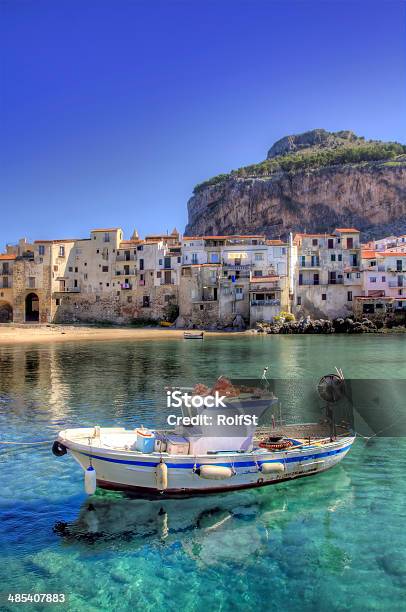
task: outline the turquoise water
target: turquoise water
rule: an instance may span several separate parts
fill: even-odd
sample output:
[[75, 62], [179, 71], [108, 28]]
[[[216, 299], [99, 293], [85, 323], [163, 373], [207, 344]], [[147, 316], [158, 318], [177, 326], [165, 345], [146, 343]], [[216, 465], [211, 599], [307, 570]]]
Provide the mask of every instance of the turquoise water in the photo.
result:
[[[1, 545], [0, 592], [67, 593], [69, 610], [185, 610], [189, 611], [270, 609], [305, 610], [402, 610], [406, 586], [406, 441], [402, 438], [375, 438], [367, 444], [360, 439], [340, 466], [317, 476], [254, 491], [239, 492], [202, 499], [172, 500], [151, 502], [100, 491], [89, 499], [84, 495], [81, 469], [68, 457], [54, 458], [48, 446], [24, 447], [0, 446], [0, 541]], [[0, 346], [0, 440], [50, 440], [64, 426], [163, 424], [162, 387], [170, 383], [209, 382], [218, 375], [257, 377], [265, 365], [271, 365], [271, 375], [283, 378], [318, 377], [340, 365], [348, 378], [406, 378], [406, 337], [389, 335], [352, 337], [306, 336], [278, 337], [218, 337], [199, 342], [167, 340]], [[29, 609], [59, 609], [55, 606], [31, 605]], [[2, 600], [1, 610], [16, 609]]]

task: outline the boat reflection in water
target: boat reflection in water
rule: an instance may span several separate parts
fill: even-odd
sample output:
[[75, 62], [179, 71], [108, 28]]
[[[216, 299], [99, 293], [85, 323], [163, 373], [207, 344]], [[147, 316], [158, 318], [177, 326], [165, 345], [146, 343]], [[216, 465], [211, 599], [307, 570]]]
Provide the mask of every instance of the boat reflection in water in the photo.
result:
[[[351, 480], [342, 466], [338, 466], [333, 477], [327, 474], [320, 475], [316, 485], [305, 481], [298, 481], [293, 485], [279, 484], [272, 488], [238, 492], [212, 496], [176, 500], [166, 499], [153, 501], [130, 497], [119, 493], [100, 492], [84, 501], [76, 520], [69, 522], [56, 522], [54, 530], [62, 539], [64, 544], [92, 549], [92, 554], [103, 554], [109, 549], [131, 551], [144, 547], [179, 545], [194, 560], [204, 565], [213, 565], [224, 562], [255, 563], [255, 553], [269, 552], [269, 546], [276, 543], [293, 524], [302, 524], [307, 517], [312, 516], [319, 526], [329, 524], [331, 513], [351, 505], [353, 496]], [[273, 550], [277, 554], [277, 545]]]

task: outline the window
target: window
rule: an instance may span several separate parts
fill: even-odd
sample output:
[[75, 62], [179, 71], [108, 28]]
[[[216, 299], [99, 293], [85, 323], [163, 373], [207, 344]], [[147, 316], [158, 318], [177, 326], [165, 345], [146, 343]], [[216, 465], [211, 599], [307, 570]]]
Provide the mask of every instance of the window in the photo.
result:
[[322, 294], [322, 296], [321, 297], [323, 301], [326, 301], [327, 298], [326, 294]]
[[335, 254], [331, 254], [331, 261], [334, 262], [336, 261], [336, 256]]
[[386, 276], [382, 276], [382, 282], [386, 282]]
[[334, 247], [334, 239], [330, 238], [328, 240], [328, 249], [333, 249]]
[[59, 245], [59, 255], [60, 257], [64, 257], [65, 255], [65, 247], [61, 245], [60, 247]]
[[181, 258], [179, 255], [177, 258], [177, 263], [181, 263]]
[[263, 253], [255, 253], [255, 261], [263, 261]]
[[370, 282], [372, 283], [376, 283], [377, 279], [376, 277], [370, 277]]
[[109, 283], [107, 281], [106, 286], [107, 287], [109, 287]]
[[338, 254], [337, 258], [339, 262], [340, 261], [341, 263], [342, 259], [342, 254]]
[[356, 277], [358, 280], [361, 276], [360, 272], [357, 272], [356, 275]]
[[96, 295], [95, 301], [98, 302], [100, 301], [100, 296], [98, 295]]
[[141, 274], [140, 277], [140, 281], [143, 281], [144, 279], [144, 274]]
[[137, 245], [137, 249], [138, 251], [142, 251], [143, 249], [143, 245], [139, 245], [138, 247]]
[[144, 270], [144, 259], [140, 259], [139, 262], [139, 268], [140, 270]]
[[77, 288], [78, 286], [78, 280], [76, 279], [74, 279], [74, 287]]
[[352, 237], [348, 237], [346, 243], [347, 241], [347, 249], [353, 249], [353, 239]]
[[104, 237], [103, 241], [106, 242], [110, 242], [110, 234], [107, 232], [104, 233]]
[[84, 273], [84, 279], [87, 280], [88, 278], [88, 274], [86, 273]]
[[163, 260], [161, 259], [159, 259], [159, 265], [161, 266], [163, 262]]
[[198, 257], [197, 253], [192, 253], [192, 264], [197, 264], [198, 262]]
[[28, 282], [29, 289], [30, 288], [35, 288], [35, 277], [29, 277]]
[[99, 248], [98, 250], [97, 248], [96, 253], [99, 254], [100, 250], [99, 252]]
[[161, 278], [161, 271], [157, 271], [157, 278]]
[[303, 256], [300, 256], [300, 265], [301, 267], [305, 267], [306, 261], [306, 260], [305, 256], [301, 255]]
[[55, 302], [57, 307], [58, 306], [60, 305], [60, 298], [56, 298]]
[[102, 268], [102, 272], [108, 272], [109, 268], [108, 266], [103, 266]]
[[74, 273], [78, 273], [78, 267], [75, 267], [74, 271], [76, 272]]
[[347, 301], [352, 301], [353, 299], [353, 295], [352, 291], [348, 291], [347, 294]]
[[301, 296], [298, 296], [297, 299], [297, 305], [300, 306], [301, 304]]
[[169, 294], [165, 294], [164, 299], [164, 300], [167, 304], [170, 300], [171, 296]]
[[254, 270], [254, 277], [262, 277], [262, 270]]
[[317, 246], [318, 244], [318, 239], [314, 239], [316, 238], [312, 239], [312, 246]]
[[45, 254], [45, 246], [43, 245], [39, 245], [38, 250], [38, 252], [40, 256]]
[[150, 297], [148, 296], [143, 296], [143, 307], [145, 308], [149, 308], [150, 306]]
[[56, 273], [58, 270], [58, 265], [54, 265], [53, 268], [53, 269]]
[[132, 301], [132, 296], [127, 296], [127, 303], [131, 303]]
[[70, 267], [68, 268], [69, 272], [73, 272], [73, 267]]

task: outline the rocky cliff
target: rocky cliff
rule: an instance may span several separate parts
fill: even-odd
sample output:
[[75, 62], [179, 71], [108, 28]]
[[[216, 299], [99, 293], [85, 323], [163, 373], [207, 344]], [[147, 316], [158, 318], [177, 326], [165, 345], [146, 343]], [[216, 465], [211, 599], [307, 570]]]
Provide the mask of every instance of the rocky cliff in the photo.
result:
[[243, 233], [264, 233], [269, 237], [284, 237], [291, 231], [324, 232], [339, 227], [355, 226], [362, 231], [364, 239], [396, 233], [406, 233], [406, 147], [400, 144], [366, 140], [349, 131], [332, 133], [319, 129], [299, 135], [288, 136], [275, 143], [269, 151], [265, 161], [215, 177], [195, 187], [194, 193], [188, 203], [188, 224], [185, 230], [185, 235], [197, 235]]

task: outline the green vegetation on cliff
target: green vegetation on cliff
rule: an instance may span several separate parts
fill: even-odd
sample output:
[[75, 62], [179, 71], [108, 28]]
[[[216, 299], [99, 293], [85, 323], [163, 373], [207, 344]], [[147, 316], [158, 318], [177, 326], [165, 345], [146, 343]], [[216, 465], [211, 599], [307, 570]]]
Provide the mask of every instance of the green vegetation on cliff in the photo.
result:
[[[232, 171], [228, 174], [220, 174], [195, 186], [194, 194], [201, 192], [206, 188], [223, 182], [231, 178], [265, 178], [279, 172], [294, 172], [302, 170], [347, 164], [359, 164], [365, 162], [383, 161], [387, 160], [396, 165], [396, 158], [406, 153], [406, 146], [395, 142], [366, 141], [360, 137], [352, 137], [335, 146], [311, 146], [295, 151], [277, 155], [259, 163], [243, 167]], [[335, 137], [348, 132], [336, 132]], [[399, 162], [405, 162], [403, 157]]]

